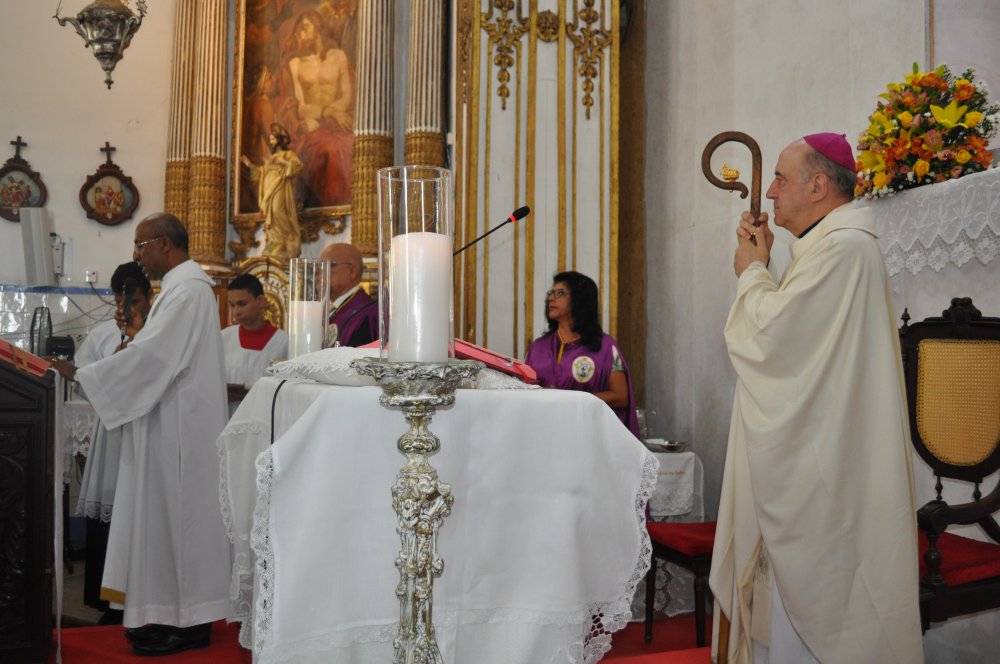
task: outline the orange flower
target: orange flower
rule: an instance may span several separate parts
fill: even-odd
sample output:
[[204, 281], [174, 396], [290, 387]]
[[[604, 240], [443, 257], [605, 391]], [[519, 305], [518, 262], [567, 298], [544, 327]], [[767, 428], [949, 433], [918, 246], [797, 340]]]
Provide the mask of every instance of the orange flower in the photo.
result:
[[920, 158], [915, 164], [913, 168], [914, 173], [918, 178], [922, 178], [927, 175], [930, 166], [928, 162]]
[[959, 165], [963, 165], [969, 161], [973, 156], [966, 150], [962, 149], [955, 153], [955, 159]]
[[888, 177], [885, 172], [879, 172], [874, 175], [872, 180], [873, 184], [876, 189], [880, 189], [885, 186], [888, 180]]
[[919, 83], [920, 86], [934, 88], [943, 91], [947, 89], [947, 84], [939, 75], [934, 72], [930, 72], [921, 77]]
[[965, 79], [958, 79], [955, 83], [955, 87], [954, 98], [959, 101], [964, 101], [970, 99], [975, 91], [975, 87], [971, 83], [971, 82]]

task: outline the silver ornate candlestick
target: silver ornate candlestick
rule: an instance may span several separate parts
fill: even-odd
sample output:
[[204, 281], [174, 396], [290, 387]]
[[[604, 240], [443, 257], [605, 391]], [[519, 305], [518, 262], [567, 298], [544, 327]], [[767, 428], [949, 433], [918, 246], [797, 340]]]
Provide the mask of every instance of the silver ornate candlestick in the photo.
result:
[[426, 460], [440, 449], [440, 440], [427, 428], [437, 408], [454, 404], [456, 390], [462, 380], [474, 378], [485, 365], [479, 361], [455, 360], [444, 363], [393, 362], [371, 358], [352, 360], [351, 365], [359, 374], [372, 376], [382, 388], [380, 404], [387, 408], [400, 407], [411, 428], [398, 439], [397, 447], [406, 459], [391, 490], [394, 509], [397, 515], [401, 549], [394, 563], [401, 576], [395, 592], [400, 604], [399, 630], [394, 641], [394, 664], [442, 664], [442, 659], [435, 637], [432, 616], [434, 578], [443, 573], [444, 563], [437, 550], [437, 533], [444, 519], [450, 512], [454, 499], [449, 485], [439, 481], [436, 470]]

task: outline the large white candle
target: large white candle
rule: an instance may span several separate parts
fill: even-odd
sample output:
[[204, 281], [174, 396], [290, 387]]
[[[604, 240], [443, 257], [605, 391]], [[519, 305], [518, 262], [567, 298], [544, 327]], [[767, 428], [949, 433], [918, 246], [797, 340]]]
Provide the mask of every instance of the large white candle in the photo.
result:
[[451, 337], [451, 313], [453, 286], [452, 240], [449, 236], [436, 233], [416, 232], [400, 234], [392, 238], [391, 249], [389, 340], [388, 359], [395, 362], [447, 362], [449, 353], [448, 345]]
[[306, 353], [321, 350], [324, 339], [324, 322], [326, 314], [324, 303], [320, 301], [311, 301], [291, 300], [288, 313], [289, 319], [288, 331], [289, 339], [289, 357], [293, 358]]

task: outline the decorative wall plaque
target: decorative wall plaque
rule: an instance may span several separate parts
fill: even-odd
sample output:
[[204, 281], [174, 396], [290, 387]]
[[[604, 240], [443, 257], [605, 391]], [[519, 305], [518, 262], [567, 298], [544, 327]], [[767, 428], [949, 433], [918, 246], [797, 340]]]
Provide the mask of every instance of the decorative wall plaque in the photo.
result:
[[15, 146], [15, 156], [6, 161], [0, 171], [0, 216], [10, 221], [19, 222], [19, 208], [24, 207], [43, 207], [47, 198], [47, 190], [41, 180], [41, 176], [32, 170], [29, 164], [20, 155], [21, 148], [26, 147], [28, 143], [24, 143], [19, 135], [15, 141], [10, 141], [11, 145]]
[[117, 150], [106, 141], [105, 146], [99, 150], [107, 155], [105, 163], [98, 167], [97, 171], [88, 177], [79, 194], [79, 200], [88, 217], [102, 224], [111, 226], [119, 224], [131, 218], [139, 203], [139, 191], [133, 183], [111, 159], [111, 153]]

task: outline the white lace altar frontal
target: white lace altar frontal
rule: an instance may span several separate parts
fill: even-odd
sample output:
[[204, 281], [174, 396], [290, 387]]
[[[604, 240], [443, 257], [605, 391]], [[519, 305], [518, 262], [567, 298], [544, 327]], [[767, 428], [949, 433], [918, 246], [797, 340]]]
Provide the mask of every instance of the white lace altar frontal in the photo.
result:
[[905, 270], [914, 275], [928, 267], [938, 273], [949, 264], [959, 268], [973, 259], [986, 266], [1000, 254], [1000, 168], [986, 171], [937, 184], [920, 187], [870, 202], [890, 277]]
[[[439, 545], [446, 571], [435, 584], [434, 623], [445, 663], [595, 662], [610, 648], [611, 634], [629, 622], [629, 602], [648, 568], [650, 549], [642, 511], [655, 485], [657, 462], [599, 399], [577, 391], [460, 389], [454, 406], [437, 412], [429, 429], [441, 438], [441, 451], [431, 459], [442, 481], [451, 484], [456, 501], [440, 532]], [[256, 662], [390, 662], [399, 605], [394, 593], [399, 574], [393, 564], [399, 545], [389, 489], [403, 460], [395, 441], [408, 428], [401, 413], [380, 407], [378, 387], [341, 387], [296, 380], [285, 383], [277, 397], [274, 446], [270, 446], [272, 398], [281, 380], [268, 376], [257, 383], [218, 441], [222, 465], [222, 507], [234, 548], [233, 602], [244, 625], [240, 640], [254, 649]]]

